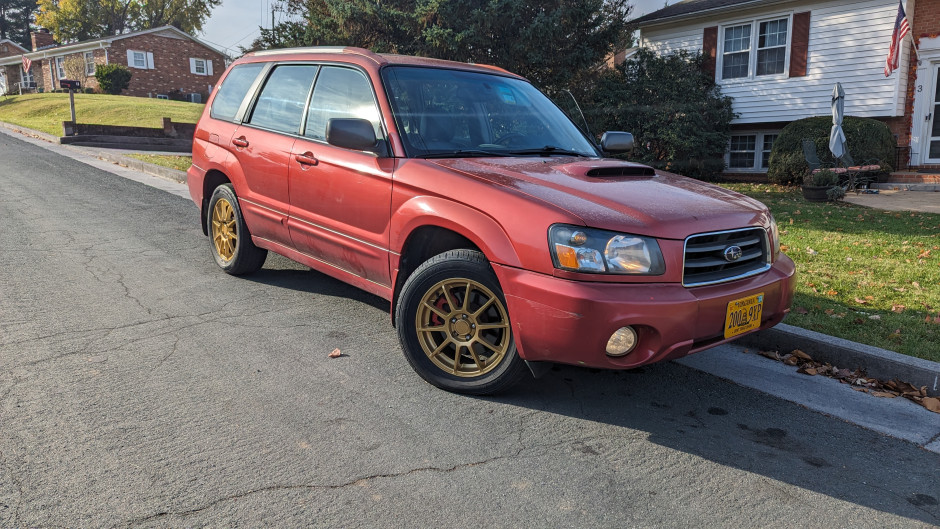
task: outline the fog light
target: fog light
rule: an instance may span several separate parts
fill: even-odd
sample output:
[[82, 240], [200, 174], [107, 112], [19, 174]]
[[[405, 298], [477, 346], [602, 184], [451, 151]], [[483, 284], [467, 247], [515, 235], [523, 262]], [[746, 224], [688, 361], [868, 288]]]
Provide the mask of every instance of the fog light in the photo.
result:
[[607, 356], [618, 357], [623, 356], [631, 352], [637, 344], [637, 332], [631, 327], [627, 326], [619, 329], [613, 333], [607, 344], [606, 349]]

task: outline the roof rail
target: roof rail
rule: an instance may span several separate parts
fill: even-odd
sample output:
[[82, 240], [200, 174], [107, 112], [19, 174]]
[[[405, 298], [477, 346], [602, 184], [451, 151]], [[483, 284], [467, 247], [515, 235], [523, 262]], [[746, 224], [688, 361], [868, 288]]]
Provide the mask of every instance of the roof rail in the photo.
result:
[[379, 55], [369, 50], [363, 48], [343, 46], [315, 46], [311, 47], [305, 47], [285, 48], [262, 50], [249, 53], [250, 56], [261, 56], [291, 54], [318, 53], [354, 54], [363, 56], [371, 59], [377, 63], [387, 62]]

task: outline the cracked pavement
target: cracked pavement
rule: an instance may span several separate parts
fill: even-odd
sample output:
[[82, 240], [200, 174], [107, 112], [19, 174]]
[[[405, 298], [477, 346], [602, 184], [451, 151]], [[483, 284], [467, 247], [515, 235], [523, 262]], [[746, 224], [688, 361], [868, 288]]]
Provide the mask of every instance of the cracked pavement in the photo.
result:
[[[362, 527], [632, 527], [749, 526], [772, 527], [847, 526], [922, 527], [940, 525], [940, 456], [912, 445], [670, 362], [630, 372], [606, 372], [560, 367], [497, 398], [476, 398], [447, 394], [422, 382], [403, 359], [384, 301], [272, 254], [262, 272], [245, 278], [228, 277], [214, 266], [192, 203], [0, 133], [0, 373], [0, 527]], [[326, 357], [336, 347], [344, 352], [340, 359]]]

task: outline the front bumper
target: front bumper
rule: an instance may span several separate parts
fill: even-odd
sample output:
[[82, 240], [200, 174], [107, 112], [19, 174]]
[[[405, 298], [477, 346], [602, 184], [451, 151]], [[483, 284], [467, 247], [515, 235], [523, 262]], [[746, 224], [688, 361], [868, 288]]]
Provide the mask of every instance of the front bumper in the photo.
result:
[[[727, 342], [723, 334], [728, 302], [761, 292], [765, 295], [760, 329], [769, 328], [780, 322], [789, 311], [795, 286], [795, 268], [792, 260], [782, 254], [771, 269], [757, 276], [721, 284], [690, 288], [670, 283], [646, 283], [634, 284], [573, 281], [510, 267], [492, 265], [504, 291], [519, 354], [527, 361], [544, 361], [611, 369], [626, 369], [687, 355]], [[627, 325], [635, 327], [639, 336], [638, 346], [626, 356], [617, 358], [607, 356], [605, 350], [608, 339], [615, 330]]]

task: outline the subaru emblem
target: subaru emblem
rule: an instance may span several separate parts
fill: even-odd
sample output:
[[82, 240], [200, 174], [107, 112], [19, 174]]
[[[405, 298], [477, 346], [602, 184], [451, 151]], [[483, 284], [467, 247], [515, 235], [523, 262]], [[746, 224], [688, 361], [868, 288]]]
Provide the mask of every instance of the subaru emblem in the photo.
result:
[[728, 262], [734, 262], [741, 258], [743, 253], [742, 249], [737, 245], [727, 247], [724, 251], [723, 254], [724, 259]]

